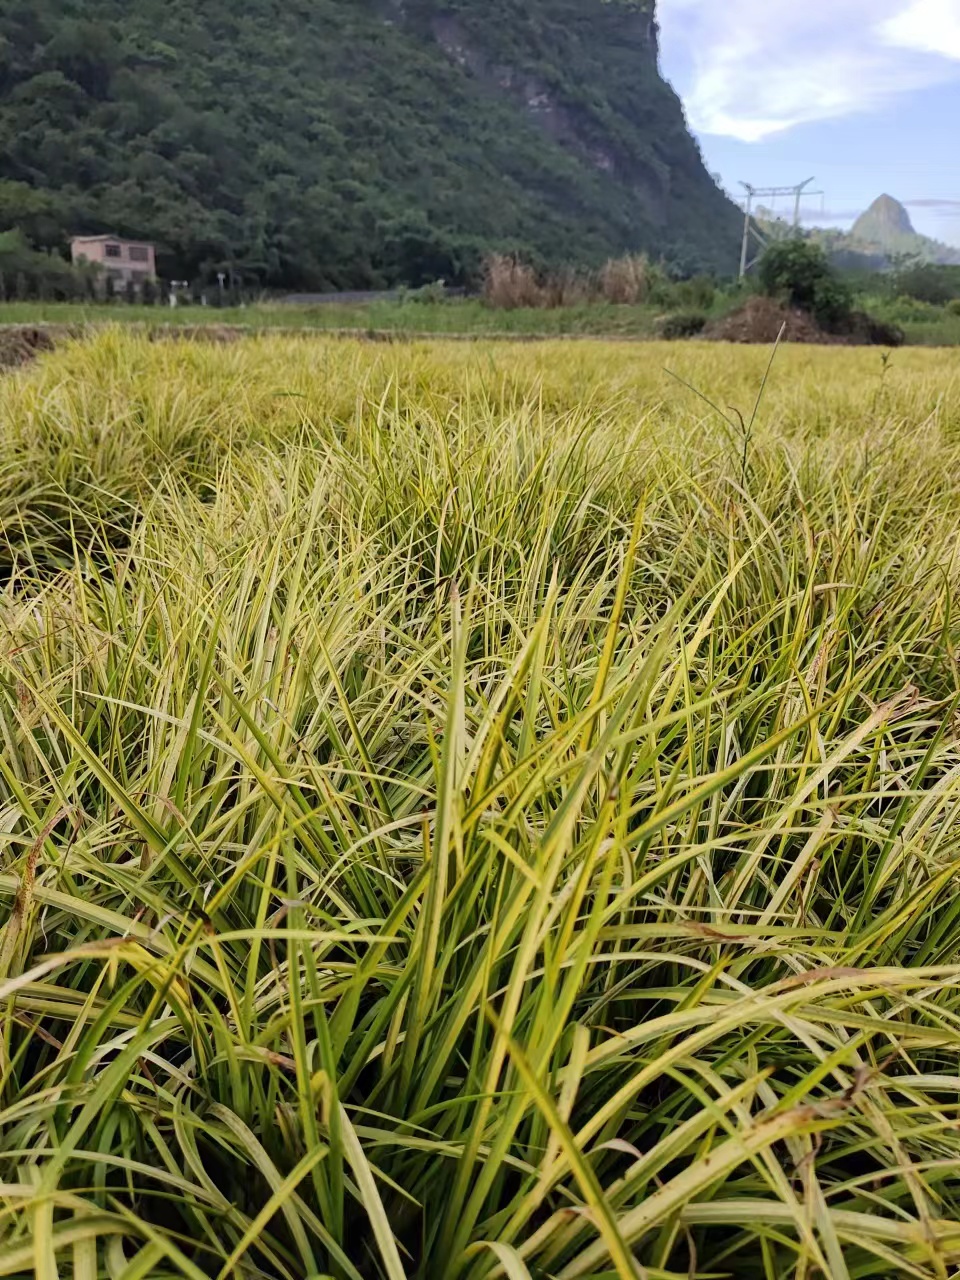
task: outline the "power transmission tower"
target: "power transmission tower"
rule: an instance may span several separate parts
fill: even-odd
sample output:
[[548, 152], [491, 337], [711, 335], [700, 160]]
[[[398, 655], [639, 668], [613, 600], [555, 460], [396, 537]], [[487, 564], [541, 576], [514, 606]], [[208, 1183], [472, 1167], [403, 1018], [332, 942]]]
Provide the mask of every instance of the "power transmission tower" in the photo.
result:
[[765, 248], [768, 242], [753, 220], [754, 200], [770, 198], [774, 199], [790, 196], [794, 196], [794, 216], [792, 225], [794, 232], [799, 228], [800, 222], [801, 201], [804, 194], [822, 195], [822, 192], [809, 192], [808, 189], [815, 179], [811, 178], [794, 186], [758, 188], [744, 182], [739, 183], [747, 193], [739, 278], [743, 279], [757, 260], [750, 258], [751, 239], [755, 241], [761, 248]]

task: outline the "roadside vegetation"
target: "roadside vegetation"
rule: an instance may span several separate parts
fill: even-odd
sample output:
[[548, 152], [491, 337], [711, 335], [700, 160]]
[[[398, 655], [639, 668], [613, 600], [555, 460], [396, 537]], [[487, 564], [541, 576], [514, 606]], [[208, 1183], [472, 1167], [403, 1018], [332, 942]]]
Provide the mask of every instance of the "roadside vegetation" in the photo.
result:
[[[243, 304], [229, 293], [206, 290], [202, 306], [199, 292], [182, 291], [176, 309], [169, 308], [163, 287], [154, 291], [151, 306], [122, 298], [96, 300], [97, 278], [79, 272], [71, 287], [78, 296], [61, 297], [50, 282], [22, 298], [0, 287], [0, 324], [46, 323], [73, 326], [122, 322], [157, 327], [236, 326], [251, 330], [335, 329], [373, 334], [430, 334], [541, 337], [574, 335], [643, 338], [687, 338], [708, 331], [709, 336], [766, 342], [771, 315], [751, 339], [753, 325], [723, 324], [743, 310], [759, 295], [807, 314], [828, 341], [843, 339], [891, 345], [960, 345], [960, 269], [906, 264], [895, 272], [850, 274], [835, 271], [815, 244], [793, 240], [773, 245], [754, 276], [744, 283], [721, 282], [704, 275], [679, 280], [645, 255], [624, 255], [597, 269], [538, 270], [522, 258], [500, 255], [488, 256], [474, 295], [448, 290], [442, 281], [389, 295], [295, 303], [251, 295]], [[0, 279], [27, 280], [22, 272], [4, 275], [0, 252]], [[801, 337], [798, 332], [787, 332], [788, 341]]]
[[960, 1266], [960, 689], [956, 515], [960, 478], [960, 354], [787, 347], [778, 352], [702, 344], [368, 344], [269, 335], [231, 344], [163, 342], [111, 328], [0, 381], [0, 905], [0, 1186], [0, 1276], [409, 1280], [705, 1280], [709, 1277], [943, 1280]]

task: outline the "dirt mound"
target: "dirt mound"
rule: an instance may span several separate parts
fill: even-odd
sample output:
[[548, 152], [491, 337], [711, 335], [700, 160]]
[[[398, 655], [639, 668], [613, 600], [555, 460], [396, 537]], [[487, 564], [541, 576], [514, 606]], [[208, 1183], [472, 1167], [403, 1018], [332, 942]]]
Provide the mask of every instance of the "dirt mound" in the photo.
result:
[[754, 296], [733, 313], [707, 326], [701, 336], [712, 340], [739, 343], [772, 344], [776, 342], [782, 328], [786, 326], [782, 340], [799, 343], [833, 345], [879, 345], [897, 347], [905, 342], [905, 334], [899, 327], [876, 319], [861, 311], [852, 311], [834, 331], [824, 330], [808, 312], [787, 307], [768, 297]]
[[741, 343], [772, 344], [776, 342], [782, 328], [785, 324], [784, 341], [807, 343], [836, 344], [840, 339], [822, 330], [811, 316], [803, 311], [787, 308], [771, 298], [757, 296], [749, 298], [744, 306], [720, 320], [712, 322], [703, 332], [703, 337], [718, 341]]
[[893, 323], [880, 320], [862, 311], [852, 311], [847, 324], [847, 334], [843, 340], [853, 344], [866, 345], [878, 345], [894, 347], [903, 346], [906, 342], [906, 335], [903, 329]]
[[0, 330], [0, 369], [8, 369], [21, 366], [36, 358], [38, 354], [53, 350], [58, 340], [63, 334], [48, 327], [26, 326], [2, 326]]

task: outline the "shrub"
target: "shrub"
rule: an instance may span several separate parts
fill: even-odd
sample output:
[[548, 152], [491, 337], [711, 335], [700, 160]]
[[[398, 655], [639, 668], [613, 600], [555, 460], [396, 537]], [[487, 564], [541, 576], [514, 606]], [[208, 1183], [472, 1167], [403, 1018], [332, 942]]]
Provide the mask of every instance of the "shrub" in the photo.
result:
[[662, 338], [666, 340], [676, 340], [694, 337], [703, 332], [709, 319], [702, 311], [687, 310], [673, 313], [665, 317], [661, 323], [659, 331]]
[[685, 308], [700, 309], [708, 311], [712, 308], [716, 299], [716, 287], [713, 281], [707, 276], [697, 276], [687, 280], [681, 281], [675, 286], [677, 298]]
[[890, 313], [907, 319], [930, 319], [935, 317], [939, 309], [932, 304], [910, 297], [896, 297], [889, 306]]
[[832, 332], [843, 332], [849, 322], [852, 311], [852, 293], [846, 284], [838, 277], [824, 279], [818, 287], [812, 309], [812, 313], [820, 325], [825, 329]]
[[424, 285], [417, 289], [407, 291], [404, 298], [411, 303], [426, 305], [444, 303], [448, 298], [445, 280], [440, 279]]
[[56, 253], [39, 251], [32, 247], [19, 230], [0, 231], [0, 271], [3, 275], [7, 297], [12, 283], [17, 300], [35, 299], [46, 300], [72, 300], [83, 293], [85, 278], [90, 268], [76, 268]]
[[943, 306], [960, 296], [960, 273], [957, 269], [930, 263], [914, 263], [897, 272], [894, 279], [896, 295], [910, 298], [936, 306]]
[[947, 304], [947, 310], [952, 315], [960, 316], [960, 298], [956, 298]]
[[648, 301], [659, 308], [667, 311], [683, 308], [685, 305], [678, 293], [677, 283], [668, 277], [664, 271], [657, 271], [651, 282], [651, 286]]
[[852, 292], [830, 264], [821, 246], [797, 239], [792, 239], [770, 245], [761, 259], [758, 277], [762, 292], [771, 297], [780, 298], [788, 305], [811, 313], [825, 329], [838, 330], [849, 317], [852, 309]]

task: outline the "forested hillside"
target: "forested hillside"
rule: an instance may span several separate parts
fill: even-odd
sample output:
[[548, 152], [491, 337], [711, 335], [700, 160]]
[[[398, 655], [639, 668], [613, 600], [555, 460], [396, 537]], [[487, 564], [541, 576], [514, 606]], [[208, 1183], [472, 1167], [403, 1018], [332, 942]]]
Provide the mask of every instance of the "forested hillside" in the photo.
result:
[[734, 261], [738, 214], [707, 175], [676, 96], [658, 75], [654, 0], [119, 0], [5, 0], [0, 7], [0, 232], [17, 226], [37, 246], [62, 251], [69, 233], [110, 232], [157, 240], [162, 273], [199, 277], [227, 267], [262, 284], [315, 288], [368, 286], [462, 276], [488, 248], [517, 248], [551, 261], [591, 262], [626, 249], [647, 249], [686, 270], [725, 269]]

